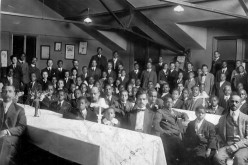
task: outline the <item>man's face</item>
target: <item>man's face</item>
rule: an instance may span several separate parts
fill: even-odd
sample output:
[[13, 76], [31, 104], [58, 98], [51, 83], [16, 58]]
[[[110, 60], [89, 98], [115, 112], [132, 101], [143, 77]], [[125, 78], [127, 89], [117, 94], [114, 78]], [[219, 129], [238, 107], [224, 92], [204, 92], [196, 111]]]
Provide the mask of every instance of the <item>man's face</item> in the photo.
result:
[[113, 84], [114, 81], [112, 77], [109, 77], [108, 79], [108, 83], [111, 84]]
[[102, 54], [102, 49], [98, 49], [97, 52], [98, 54]]
[[145, 107], [148, 102], [147, 97], [147, 95], [146, 94], [142, 94], [140, 95], [139, 95], [137, 99], [137, 103], [138, 107], [142, 108]]
[[154, 92], [151, 92], [149, 96], [149, 100], [151, 103], [155, 103], [157, 99], [157, 92], [153, 91]]
[[81, 88], [81, 90], [84, 94], [87, 90], [87, 86], [86, 85], [82, 85]]
[[13, 57], [12, 62], [12, 63], [16, 64], [17, 62], [17, 57]]
[[219, 52], [215, 52], [215, 55], [214, 53], [215, 58], [219, 58], [220, 56]]
[[221, 78], [220, 76], [221, 81], [225, 81], [226, 79], [226, 75], [225, 74], [221, 74]]
[[241, 90], [240, 93], [241, 100], [243, 101], [247, 99], [247, 95], [245, 91], [246, 90]]
[[115, 52], [113, 56], [114, 58], [118, 58], [118, 52]]
[[153, 82], [149, 82], [148, 85], [148, 89], [152, 89], [154, 87]]
[[25, 54], [22, 54], [21, 56], [21, 60], [24, 61], [25, 61], [26, 57]]
[[49, 85], [48, 88], [48, 94], [51, 96], [54, 92], [54, 90], [53, 86]]
[[170, 88], [169, 89], [169, 85], [163, 85], [162, 91], [165, 93], [169, 92]]
[[97, 65], [96, 61], [94, 59], [92, 62], [92, 67], [96, 67]]
[[57, 78], [56, 77], [52, 77], [52, 83], [55, 84], [57, 83]]
[[9, 77], [13, 77], [14, 71], [13, 73], [13, 69], [9, 69], [8, 75]]
[[106, 95], [111, 96], [113, 92], [113, 90], [111, 86], [108, 85], [105, 87], [105, 91]]
[[115, 117], [115, 112], [113, 108], [110, 109], [109, 108], [105, 114], [106, 119], [110, 121]]
[[31, 74], [31, 79], [33, 82], [36, 81], [36, 74], [34, 73]]
[[177, 61], [176, 63], [175, 61], [175, 66], [178, 68], [180, 65], [181, 64]]
[[206, 113], [204, 109], [199, 109], [199, 110], [195, 112], [196, 116], [198, 120], [203, 120], [205, 117]]
[[164, 106], [166, 109], [171, 110], [173, 106], [173, 100], [170, 98], [169, 97], [166, 101], [165, 99]]
[[172, 96], [173, 100], [177, 100], [179, 98], [179, 94], [178, 91], [173, 91]]
[[170, 64], [170, 69], [173, 70], [175, 69], [175, 64], [173, 63]]
[[93, 101], [97, 102], [99, 98], [100, 94], [100, 93], [97, 87], [93, 87], [91, 91], [91, 96]]
[[61, 61], [58, 63], [58, 67], [61, 68], [63, 67], [63, 62]]
[[168, 69], [168, 64], [164, 64], [164, 65], [163, 69], [166, 70]]
[[163, 63], [163, 58], [161, 57], [159, 57], [159, 63]]
[[74, 93], [74, 95], [76, 99], [82, 96], [82, 94], [80, 90], [75, 90]]
[[70, 74], [68, 73], [70, 72], [65, 72], [65, 77], [68, 78]]
[[59, 82], [58, 80], [58, 86], [59, 88], [63, 88], [64, 86], [64, 81], [60, 80]]
[[81, 85], [82, 84], [82, 80], [81, 77], [77, 77], [76, 81], [77, 85]]
[[126, 71], [124, 70], [122, 70], [121, 75], [123, 77], [127, 76], [126, 75]]
[[188, 70], [192, 70], [192, 65], [189, 63], [188, 62], [187, 68]]
[[194, 87], [192, 92], [194, 97], [198, 96], [199, 94], [199, 88], [198, 87]]
[[59, 92], [59, 101], [65, 100], [64, 99], [65, 97], [64, 92]]
[[137, 70], [139, 69], [139, 65], [137, 64], [135, 64], [134, 69]]
[[237, 95], [233, 95], [231, 98], [230, 103], [230, 107], [231, 111], [236, 111], [238, 108], [239, 110], [239, 108], [241, 104], [241, 98]]
[[78, 61], [74, 61], [73, 64], [74, 67], [78, 67], [79, 66], [79, 62]]
[[84, 99], [82, 99], [77, 102], [77, 106], [80, 110], [84, 110], [86, 107], [86, 103]]
[[42, 77], [45, 79], [49, 78], [48, 77], [48, 73], [47, 72], [43, 72]]
[[91, 77], [89, 79], [89, 84], [94, 84], [94, 79], [95, 78]]
[[152, 67], [151, 63], [147, 63], [147, 69], [151, 69]]
[[184, 98], [188, 98], [189, 94], [190, 93], [186, 90], [184, 90], [183, 93], [182, 93]]
[[84, 67], [83, 69], [83, 73], [87, 73], [88, 71], [87, 67]]
[[140, 86], [141, 84], [141, 82], [138, 78], [136, 81], [136, 86]]
[[216, 97], [212, 97], [210, 100], [211, 105], [215, 107], [217, 106], [219, 101], [218, 100]]
[[108, 69], [111, 70], [112, 68], [112, 63], [108, 63]]
[[2, 89], [2, 97], [4, 102], [9, 102], [13, 100], [15, 96], [15, 92], [13, 87], [11, 86], [6, 86], [6, 87]]
[[228, 86], [224, 88], [224, 94], [227, 96], [231, 95], [232, 91], [230, 86]]
[[37, 61], [37, 59], [35, 58], [32, 59], [32, 64], [35, 65], [36, 65]]
[[205, 65], [202, 69], [203, 73], [207, 73], [208, 71], [208, 69]]
[[227, 63], [225, 62], [222, 63], [222, 68], [226, 68], [227, 67]]
[[49, 66], [47, 67], [52, 67], [53, 65], [53, 61], [51, 60], [49, 60], [47, 64]]
[[236, 61], [236, 67], [239, 67], [241, 65], [241, 61]]
[[244, 72], [244, 70], [243, 66], [239, 66], [239, 72], [242, 73]]
[[121, 95], [121, 101], [126, 102], [128, 98], [128, 93], [126, 92], [122, 92]]

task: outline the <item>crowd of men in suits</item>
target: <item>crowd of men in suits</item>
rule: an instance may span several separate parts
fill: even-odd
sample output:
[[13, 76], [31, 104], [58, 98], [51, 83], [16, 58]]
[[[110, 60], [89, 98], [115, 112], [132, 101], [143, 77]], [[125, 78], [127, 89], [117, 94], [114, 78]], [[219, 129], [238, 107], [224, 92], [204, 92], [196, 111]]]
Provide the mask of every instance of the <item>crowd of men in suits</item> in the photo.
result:
[[[221, 61], [219, 52], [215, 52], [210, 72], [206, 64], [196, 70], [191, 62], [186, 63], [186, 68], [181, 68], [178, 61], [167, 63], [163, 61], [163, 57], [159, 57], [159, 62], [155, 65], [149, 57], [145, 70], [141, 70], [138, 62], [134, 63], [134, 69], [128, 73], [118, 55], [117, 51], [113, 51], [113, 58], [109, 60], [103, 55], [103, 50], [99, 47], [96, 55], [92, 56], [88, 66], [79, 67], [79, 61], [72, 60], [72, 68], [68, 69], [63, 68], [63, 61], [59, 60], [55, 69], [53, 59], [47, 60], [47, 67], [41, 70], [36, 65], [38, 59], [34, 58], [29, 66], [25, 60], [25, 54], [11, 56], [11, 64], [7, 69], [7, 76], [2, 79], [3, 88], [2, 93], [3, 101], [0, 105], [1, 128], [0, 137], [0, 148], [9, 144], [9, 137], [17, 137], [21, 135], [26, 124], [26, 120], [23, 109], [15, 103], [19, 102], [34, 106], [38, 98], [40, 108], [62, 113], [64, 118], [97, 122], [97, 115], [101, 109], [103, 116], [102, 123], [108, 125], [160, 136], [163, 142], [167, 161], [168, 164], [213, 164], [222, 165], [232, 160], [234, 165], [248, 165], [248, 106], [246, 102], [247, 98], [247, 74], [240, 60], [236, 62], [236, 68], [230, 71], [226, 61]], [[222, 115], [217, 126], [205, 120], [206, 113]], [[187, 114], [179, 112], [173, 109], [181, 109], [195, 111], [197, 118], [189, 123]], [[8, 148], [7, 156], [0, 158], [5, 164], [11, 163], [14, 149]], [[10, 144], [17, 144], [16, 141]], [[19, 94], [14, 95], [14, 91]]]

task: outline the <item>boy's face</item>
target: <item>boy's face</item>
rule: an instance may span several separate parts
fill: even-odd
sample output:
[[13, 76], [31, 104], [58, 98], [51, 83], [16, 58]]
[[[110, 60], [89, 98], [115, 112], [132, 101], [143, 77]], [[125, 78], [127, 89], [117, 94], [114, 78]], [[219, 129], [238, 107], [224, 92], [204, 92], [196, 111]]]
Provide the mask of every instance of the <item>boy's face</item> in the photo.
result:
[[45, 79], [49, 78], [48, 77], [48, 73], [47, 72], [43, 72], [42, 77]]
[[69, 72], [65, 72], [65, 77], [68, 78], [69, 76]]
[[78, 77], [76, 80], [77, 85], [81, 85], [82, 84], [82, 80], [81, 77]]
[[64, 82], [60, 80], [59, 82], [58, 80], [58, 84], [59, 88], [63, 88], [64, 86]]
[[112, 86], [111, 88], [108, 84], [105, 88], [105, 91], [106, 95], [111, 96], [113, 92]]
[[77, 102], [77, 106], [79, 110], [84, 110], [86, 107], [86, 103], [84, 99], [82, 99]]
[[60, 101], [64, 100], [65, 96], [64, 92], [59, 92], [59, 101]]
[[203, 73], [207, 73], [208, 71], [208, 69], [205, 65], [202, 69]]
[[153, 91], [155, 92], [151, 92], [149, 96], [149, 100], [151, 103], [155, 103], [157, 99], [157, 92]]
[[211, 100], [211, 105], [215, 107], [217, 106], [219, 101], [217, 101], [219, 100], [215, 98], [217, 97], [215, 97], [211, 98], [210, 102]]
[[188, 98], [189, 94], [190, 93], [186, 90], [184, 90], [183, 93], [182, 93], [184, 98]]
[[141, 81], [139, 80], [140, 79], [136, 80], [136, 86], [140, 86], [141, 85]]
[[111, 109], [108, 109], [105, 115], [105, 118], [110, 121], [115, 117], [115, 113], [114, 109], [110, 108]]
[[144, 108], [148, 102], [147, 95], [146, 94], [142, 94], [138, 96], [137, 100], [137, 104], [139, 108]]
[[108, 83], [111, 84], [113, 84], [114, 81], [112, 77], [109, 77], [108, 79]]
[[240, 98], [241, 96], [242, 101], [247, 99], [247, 95], [245, 91], [243, 89], [240, 93]]
[[84, 94], [87, 90], [87, 89], [86, 85], [82, 85], [81, 88], [81, 90]]
[[225, 88], [224, 89], [224, 94], [227, 96], [231, 95], [232, 91], [230, 87], [229, 86]]
[[164, 85], [162, 89], [163, 92], [165, 93], [169, 92], [170, 88], [169, 89], [169, 85]]
[[194, 87], [192, 92], [194, 97], [198, 96], [199, 94], [199, 88], [198, 87]]
[[33, 73], [31, 76], [31, 79], [33, 82], [36, 81], [36, 74]]
[[75, 84], [73, 84], [70, 86], [70, 90], [73, 92], [74, 92], [76, 88]]
[[122, 92], [121, 95], [121, 101], [126, 102], [128, 98], [128, 93], [126, 92]]
[[221, 81], [225, 81], [226, 79], [226, 78], [225, 74], [221, 74], [221, 78], [220, 76]]
[[195, 113], [198, 120], [203, 120], [205, 117], [206, 113], [204, 109], [201, 109], [195, 112]]
[[75, 90], [74, 93], [75, 98], [77, 98], [81, 97], [82, 94], [80, 90]]
[[51, 96], [54, 92], [54, 90], [53, 86], [49, 85], [48, 88], [48, 94]]
[[173, 100], [170, 98], [169, 97], [166, 101], [165, 99], [164, 106], [166, 109], [171, 110], [173, 106]]
[[172, 95], [173, 100], [177, 100], [179, 98], [179, 94], [178, 91], [174, 91], [173, 90]]

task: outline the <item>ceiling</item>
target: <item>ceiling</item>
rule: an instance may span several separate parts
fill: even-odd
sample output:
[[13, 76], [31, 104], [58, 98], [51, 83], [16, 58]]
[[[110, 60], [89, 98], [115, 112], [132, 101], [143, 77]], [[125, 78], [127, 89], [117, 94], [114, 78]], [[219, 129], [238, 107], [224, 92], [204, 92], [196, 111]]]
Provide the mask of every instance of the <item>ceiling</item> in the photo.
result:
[[[100, 37], [99, 29], [100, 30], [112, 31], [118, 33], [122, 36], [128, 35], [134, 37], [144, 39], [159, 45], [161, 48], [168, 49], [175, 52], [182, 51], [189, 49], [206, 49], [207, 35], [207, 30], [210, 28], [234, 28], [241, 27], [242, 30], [247, 31], [248, 25], [248, 18], [245, 11], [238, 0], [234, 1], [235, 0], [38, 0], [59, 14], [63, 18], [79, 21], [83, 20], [87, 15], [84, 9], [90, 8], [90, 16], [93, 20], [93, 24], [89, 26], [80, 24], [78, 27], [96, 37]], [[173, 10], [177, 3], [183, 3], [184, 12], [180, 13], [174, 12]], [[248, 0], [242, 0], [248, 7]], [[103, 41], [107, 38], [102, 37], [99, 39]], [[116, 41], [109, 41], [108, 43], [113, 43]]]

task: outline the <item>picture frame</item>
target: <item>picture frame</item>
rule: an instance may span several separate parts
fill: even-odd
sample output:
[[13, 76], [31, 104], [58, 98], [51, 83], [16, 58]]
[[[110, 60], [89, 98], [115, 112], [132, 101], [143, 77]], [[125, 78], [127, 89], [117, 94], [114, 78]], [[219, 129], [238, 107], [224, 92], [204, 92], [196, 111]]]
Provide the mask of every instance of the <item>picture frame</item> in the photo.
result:
[[6, 50], [1, 50], [1, 67], [7, 67], [8, 51]]
[[66, 44], [65, 47], [65, 59], [74, 59], [75, 57], [75, 45], [71, 44]]
[[40, 48], [40, 58], [41, 60], [45, 60], [50, 59], [50, 45], [41, 45]]
[[58, 52], [62, 50], [62, 42], [54, 42], [54, 51], [57, 51]]
[[88, 43], [84, 41], [83, 42], [79, 42], [79, 44], [78, 51], [79, 55], [86, 55], [87, 53], [87, 49]]

